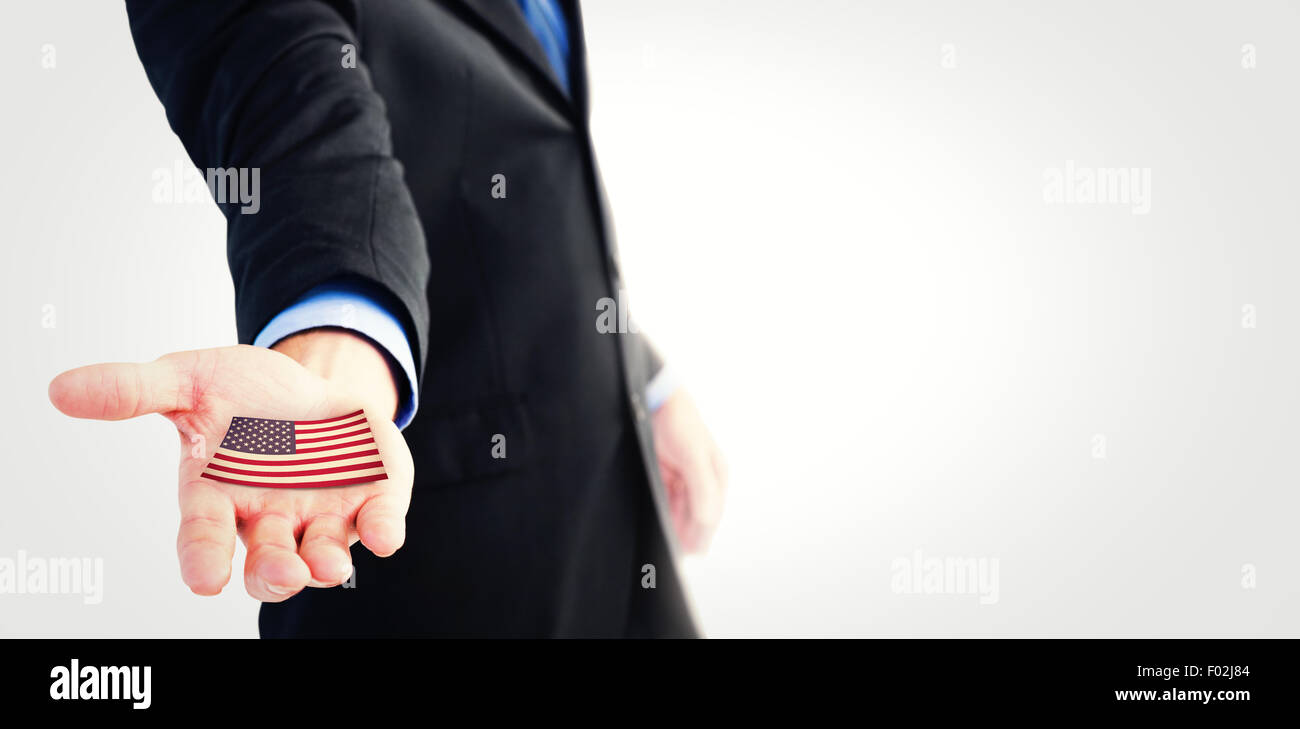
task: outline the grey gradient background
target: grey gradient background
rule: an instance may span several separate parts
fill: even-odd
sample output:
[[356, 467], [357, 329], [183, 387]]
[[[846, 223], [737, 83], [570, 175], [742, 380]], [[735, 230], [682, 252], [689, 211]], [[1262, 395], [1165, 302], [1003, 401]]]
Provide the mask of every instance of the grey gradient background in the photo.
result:
[[[1300, 603], [1297, 440], [1300, 436], [1298, 232], [1300, 9], [1295, 2], [605, 2], [585, 7], [594, 97], [593, 123], [638, 319], [685, 376], [733, 466], [729, 509], [710, 554], [685, 566], [706, 630], [713, 636], [1296, 636]], [[257, 604], [242, 591], [242, 548], [230, 587], [216, 599], [190, 595], [176, 568], [176, 434], [159, 416], [118, 423], [70, 421], [48, 405], [45, 385], [59, 370], [96, 361], [148, 360], [169, 351], [233, 343], [233, 292], [224, 259], [224, 222], [212, 203], [154, 204], [152, 173], [185, 158], [135, 57], [121, 3], [59, 0], [6, 7], [8, 39], [0, 48], [5, 107], [0, 122], [4, 346], [0, 557], [102, 557], [106, 574], [103, 603], [86, 606], [78, 596], [0, 594], [0, 636], [252, 636]], [[982, 606], [974, 595], [900, 595], [891, 590], [892, 561], [921, 549], [926, 555], [999, 559], [999, 602]], [[1126, 205], [1045, 205], [1042, 174], [1070, 160], [1079, 166], [1151, 168], [1151, 213], [1134, 216]], [[57, 68], [41, 68], [42, 45], [55, 45]], [[1242, 68], [1242, 45], [1255, 45], [1257, 67]], [[1254, 590], [1241, 587], [1245, 564], [1257, 570]], [[1255, 306], [1256, 328], [1242, 327], [1243, 306]], [[1106, 459], [1093, 458], [1094, 436], [1106, 437]], [[944, 44], [952, 44], [955, 68], [942, 66]], [[41, 326], [49, 304], [57, 325]]]

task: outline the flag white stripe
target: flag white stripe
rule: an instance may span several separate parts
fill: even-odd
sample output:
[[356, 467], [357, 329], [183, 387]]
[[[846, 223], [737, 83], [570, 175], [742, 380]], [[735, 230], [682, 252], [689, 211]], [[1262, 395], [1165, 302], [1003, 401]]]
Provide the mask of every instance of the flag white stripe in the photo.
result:
[[[299, 449], [312, 448], [319, 448], [330, 447], [334, 445], [367, 438], [373, 436], [369, 430], [361, 433], [355, 433], [342, 437], [319, 441], [314, 441], [309, 435], [295, 440], [295, 447]], [[304, 438], [308, 441], [303, 443]]]
[[[304, 437], [321, 436], [325, 436], [329, 435], [331, 431], [339, 431], [359, 428], [368, 426], [368, 421], [363, 415], [353, 420], [337, 425], [311, 425], [295, 426], [295, 433]], [[314, 432], [302, 432], [304, 431], [316, 431]]]
[[300, 476], [255, 476], [217, 471], [209, 472], [214, 476], [239, 480], [253, 483], [282, 484], [307, 483], [345, 479], [370, 478], [385, 477], [385, 472], [381, 465], [374, 468], [336, 473]]
[[[259, 465], [273, 465], [280, 461], [297, 461], [305, 459], [336, 456], [352, 453], [359, 453], [376, 449], [376, 444], [372, 442], [313, 453], [291, 454], [255, 454], [224, 448], [219, 448], [216, 453], [235, 458], [257, 461]], [[217, 462], [223, 462], [219, 458]]]
[[272, 473], [282, 471], [289, 472], [303, 470], [333, 468], [348, 466], [371, 462], [380, 462], [378, 454], [372, 454], [364, 456], [304, 464], [265, 462], [250, 464], [216, 459], [210, 463], [224, 467], [245, 470], [255, 470]]

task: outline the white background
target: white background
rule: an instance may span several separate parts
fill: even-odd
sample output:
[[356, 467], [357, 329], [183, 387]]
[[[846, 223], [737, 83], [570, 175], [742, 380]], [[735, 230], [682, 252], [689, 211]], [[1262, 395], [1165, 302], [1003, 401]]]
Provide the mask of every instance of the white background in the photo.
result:
[[[729, 509], [710, 555], [687, 561], [688, 579], [711, 636], [1300, 635], [1297, 435], [1300, 295], [1297, 291], [1300, 11], [1294, 3], [697, 2], [587, 2], [595, 133], [638, 320], [684, 375], [731, 461]], [[12, 636], [255, 636], [257, 607], [236, 576], [220, 598], [191, 596], [175, 567], [175, 432], [159, 416], [123, 423], [73, 422], [47, 404], [46, 382], [61, 369], [97, 361], [134, 360], [235, 341], [232, 290], [224, 258], [224, 222], [212, 203], [154, 204], [152, 173], [185, 158], [137, 61], [120, 3], [65, 1], [15, 4], [0, 55], [6, 102], [0, 122], [4, 355], [0, 557], [102, 557], [105, 567], [104, 602], [85, 606], [77, 596], [0, 595], [0, 634]], [[1076, 166], [1151, 168], [1151, 213], [1135, 216], [1127, 205], [1045, 205], [1044, 170]], [[987, 606], [970, 594], [897, 595], [891, 563], [915, 554], [999, 560], [999, 601]], [[41, 68], [43, 44], [55, 45], [57, 68]], [[1255, 46], [1257, 67], [1243, 69], [1243, 44]], [[1243, 306], [1255, 307], [1256, 327], [1243, 327]], [[1243, 568], [1254, 568], [1256, 587], [1242, 588]]]

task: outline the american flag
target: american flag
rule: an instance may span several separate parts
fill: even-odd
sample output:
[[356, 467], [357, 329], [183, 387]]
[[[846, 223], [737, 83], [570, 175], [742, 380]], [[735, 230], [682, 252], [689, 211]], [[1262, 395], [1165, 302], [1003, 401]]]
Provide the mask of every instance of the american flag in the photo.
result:
[[385, 480], [386, 474], [364, 412], [359, 410], [343, 416], [324, 420], [292, 421], [239, 417], [233, 419], [225, 437], [201, 476], [219, 482], [258, 487], [299, 488], [339, 486]]

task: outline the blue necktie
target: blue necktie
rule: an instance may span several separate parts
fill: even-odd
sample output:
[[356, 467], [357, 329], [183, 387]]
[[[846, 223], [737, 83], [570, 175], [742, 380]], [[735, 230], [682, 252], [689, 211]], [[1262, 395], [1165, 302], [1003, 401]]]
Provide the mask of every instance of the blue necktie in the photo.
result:
[[529, 28], [537, 38], [542, 48], [566, 93], [570, 92], [568, 66], [569, 44], [565, 17], [556, 0], [517, 0]]

